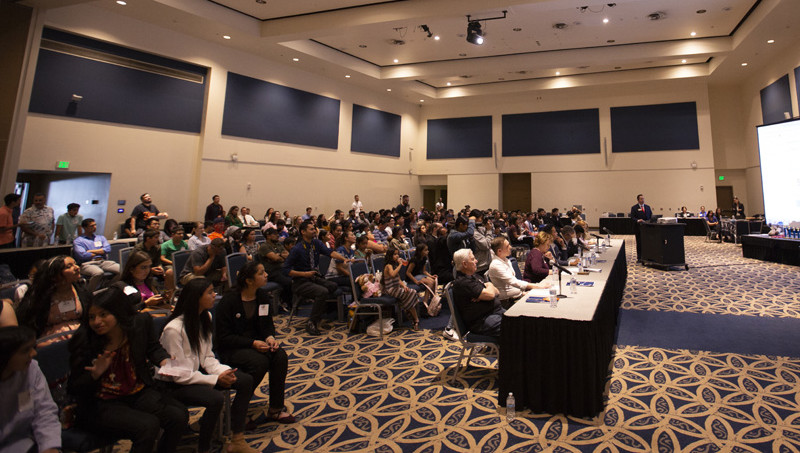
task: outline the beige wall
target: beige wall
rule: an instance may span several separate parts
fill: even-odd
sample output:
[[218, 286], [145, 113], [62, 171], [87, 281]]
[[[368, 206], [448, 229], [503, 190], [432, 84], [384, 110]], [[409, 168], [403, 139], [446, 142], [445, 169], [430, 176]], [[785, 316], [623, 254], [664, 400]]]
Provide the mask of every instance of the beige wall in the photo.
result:
[[449, 175], [447, 179], [447, 184], [448, 190], [446, 203], [447, 207], [457, 212], [468, 204], [473, 208], [478, 209], [486, 209], [490, 208], [495, 209], [499, 208], [500, 192], [500, 175], [496, 173], [477, 173], [475, 174], [469, 174]]
[[[590, 225], [598, 225], [598, 216], [604, 211], [627, 212], [639, 193], [648, 194], [648, 203], [658, 211], [683, 206], [715, 205], [714, 178], [714, 161], [708, 96], [704, 80], [686, 79], [671, 81], [556, 90], [540, 93], [535, 92], [493, 97], [453, 100], [441, 107], [423, 107], [420, 129], [421, 137], [425, 137], [427, 120], [437, 118], [491, 115], [493, 119], [493, 141], [497, 151], [497, 167], [493, 158], [466, 159], [424, 160], [426, 149], [424, 141], [418, 145], [415, 158], [420, 174], [449, 174], [449, 186], [456, 175], [478, 181], [491, 180], [493, 184], [473, 185], [472, 195], [458, 192], [471, 187], [461, 184], [448, 190], [448, 200], [460, 200], [475, 197], [485, 200], [499, 200], [500, 192], [497, 175], [503, 172], [531, 172], [532, 208], [564, 208], [578, 203], [588, 208], [587, 220]], [[607, 146], [607, 153], [578, 155], [519, 157], [502, 157], [502, 114], [509, 114], [587, 108], [599, 108], [600, 134]], [[610, 137], [610, 108], [619, 106], [682, 102], [693, 101], [697, 103], [700, 149], [661, 152], [613, 153]], [[449, 206], [460, 206], [464, 204], [451, 202]]]
[[[207, 99], [202, 132], [197, 134], [28, 114], [21, 145], [16, 151], [21, 156], [19, 169], [52, 170], [57, 159], [71, 161], [71, 171], [112, 172], [110, 200], [126, 199], [129, 213], [142, 192], [150, 192], [157, 206], [179, 220], [201, 219], [212, 194], [220, 194], [225, 207], [235, 204], [250, 206], [254, 214], [261, 215], [270, 207], [300, 214], [309, 203], [318, 211], [331, 215], [335, 209], [349, 209], [356, 192], [369, 210], [397, 205], [399, 194], [408, 193], [415, 208], [423, 202], [417, 176], [412, 175], [411, 149], [417, 141], [419, 107], [375, 92], [352, 88], [344, 82], [314, 75], [175, 32], [119, 16], [100, 8], [86, 5], [47, 10], [43, 23], [50, 26], [91, 36], [126, 46], [209, 67]], [[339, 145], [335, 150], [223, 136], [221, 130], [226, 81], [228, 71], [332, 97], [341, 100]], [[401, 115], [401, 157], [371, 156], [350, 151], [351, 114], [354, 103]], [[109, 212], [106, 225], [115, 225], [128, 215]], [[32, 84], [32, 70], [26, 84]], [[237, 162], [232, 161], [231, 154], [237, 154]], [[30, 52], [37, 55], [38, 47]]]

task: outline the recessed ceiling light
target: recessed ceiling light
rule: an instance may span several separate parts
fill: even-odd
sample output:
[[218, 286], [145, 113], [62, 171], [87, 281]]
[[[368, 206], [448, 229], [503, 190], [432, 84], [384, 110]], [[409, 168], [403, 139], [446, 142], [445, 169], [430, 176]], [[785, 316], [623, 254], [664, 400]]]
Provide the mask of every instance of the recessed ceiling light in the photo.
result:
[[391, 88], [387, 88], [386, 90], [387, 92], [391, 92], [393, 90]]
[[685, 63], [684, 64], [688, 61], [686, 59], [682, 59], [681, 62], [681, 63]]
[[434, 40], [438, 40], [436, 41], [440, 40], [440, 36], [436, 35], [435, 37], [434, 35]]
[[769, 44], [771, 44], [775, 42], [775, 40], [771, 39], [766, 42]]
[[741, 63], [741, 66], [745, 67], [746, 66], [749, 64], [745, 62], [746, 63]]
[[451, 86], [451, 82], [447, 82], [446, 84], [447, 86]]
[[603, 21], [604, 24], [606, 24], [610, 21], [609, 20], [608, 18], [604, 18]]
[[347, 74], [346, 73], [345, 78], [351, 78], [351, 75]]
[[367, 45], [363, 44], [361, 44], [357, 47], [362, 48], [367, 48]]
[[560, 71], [556, 71], [556, 76], [560, 76], [561, 72], [560, 74]]
[[424, 103], [425, 102], [424, 99], [420, 99], [419, 102]]
[[393, 62], [395, 63], [399, 63], [399, 60], [398, 59], [394, 59]]
[[522, 31], [522, 28], [518, 27], [516, 27], [512, 29], [513, 31], [517, 32]]
[[293, 58], [292, 60], [295, 62], [299, 62], [300, 61], [299, 58]]
[[231, 38], [231, 36], [227, 35], [223, 35], [223, 37], [222, 35], [223, 39], [230, 40]]
[[696, 32], [694, 31], [693, 31], [689, 34], [694, 37], [695, 35], [696, 37]]
[[122, 0], [117, 0], [116, 3], [122, 6], [126, 6], [127, 4], [128, 3]]

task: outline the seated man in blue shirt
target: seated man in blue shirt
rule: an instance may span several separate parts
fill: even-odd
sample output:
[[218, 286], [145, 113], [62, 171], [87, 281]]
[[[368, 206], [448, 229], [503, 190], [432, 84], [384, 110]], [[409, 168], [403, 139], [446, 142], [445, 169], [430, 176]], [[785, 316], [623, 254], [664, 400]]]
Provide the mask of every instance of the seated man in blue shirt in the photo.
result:
[[102, 278], [104, 272], [109, 272], [118, 275], [120, 271], [119, 264], [108, 259], [108, 254], [111, 248], [105, 237], [101, 235], [94, 235], [97, 227], [95, 220], [91, 218], [86, 218], [81, 224], [84, 234], [76, 238], [73, 243], [74, 256], [77, 262], [81, 267], [81, 274], [89, 278], [88, 285], [88, 290], [92, 291], [96, 289]]
[[317, 230], [312, 220], [303, 221], [300, 227], [301, 237], [297, 244], [291, 249], [283, 267], [284, 274], [292, 278], [292, 289], [293, 293], [303, 298], [314, 299], [312, 310], [305, 330], [311, 335], [320, 335], [319, 324], [325, 309], [325, 301], [333, 297], [338, 288], [338, 284], [322, 277], [318, 271], [319, 255], [323, 254], [346, 263], [353, 261], [328, 248], [317, 238]]

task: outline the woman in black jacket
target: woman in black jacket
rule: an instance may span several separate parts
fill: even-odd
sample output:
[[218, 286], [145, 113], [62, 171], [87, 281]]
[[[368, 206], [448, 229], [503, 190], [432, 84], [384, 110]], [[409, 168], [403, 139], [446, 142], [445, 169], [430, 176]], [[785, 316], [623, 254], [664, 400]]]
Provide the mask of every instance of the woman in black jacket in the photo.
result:
[[284, 397], [285, 383], [288, 367], [288, 356], [275, 339], [275, 330], [272, 317], [269, 293], [263, 287], [267, 281], [267, 275], [262, 264], [249, 260], [238, 273], [236, 288], [223, 296], [217, 307], [215, 325], [215, 349], [222, 362], [239, 369], [252, 376], [255, 387], [259, 386], [268, 371], [270, 396], [269, 408], [266, 414], [268, 420], [283, 423], [292, 423], [296, 420], [284, 407]]
[[159, 342], [149, 314], [136, 314], [119, 286], [111, 286], [96, 295], [92, 304], [86, 311], [80, 327], [70, 341], [71, 372], [67, 390], [78, 398], [78, 423], [108, 435], [132, 440], [131, 452], [152, 452], [161, 428], [165, 431], [158, 443], [158, 452], [174, 452], [188, 423], [188, 412], [182, 404], [154, 387], [153, 365], [163, 366], [170, 357]]

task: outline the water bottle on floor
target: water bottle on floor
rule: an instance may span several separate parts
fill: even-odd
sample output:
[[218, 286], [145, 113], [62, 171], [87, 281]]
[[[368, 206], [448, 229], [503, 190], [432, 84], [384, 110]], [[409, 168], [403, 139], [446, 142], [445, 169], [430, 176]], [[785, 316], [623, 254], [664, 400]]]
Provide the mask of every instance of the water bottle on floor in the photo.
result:
[[507, 418], [510, 422], [511, 421], [515, 419], [515, 399], [512, 392], [509, 392], [506, 403], [507, 413], [506, 412]]

